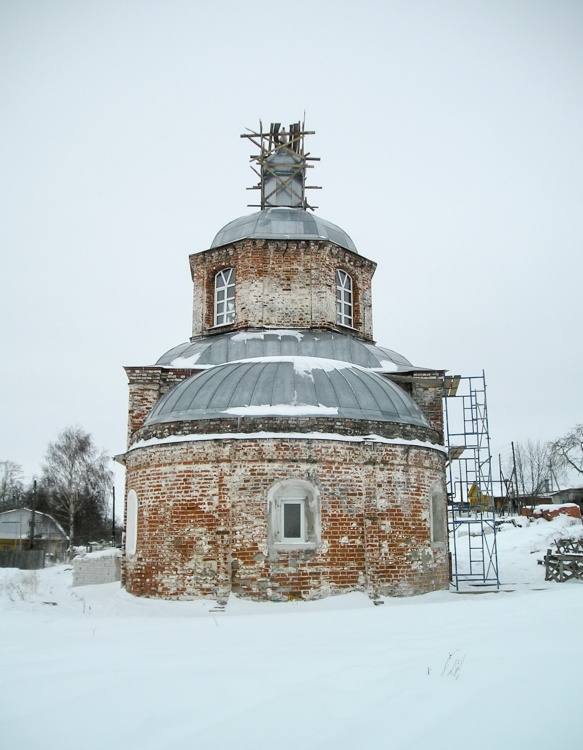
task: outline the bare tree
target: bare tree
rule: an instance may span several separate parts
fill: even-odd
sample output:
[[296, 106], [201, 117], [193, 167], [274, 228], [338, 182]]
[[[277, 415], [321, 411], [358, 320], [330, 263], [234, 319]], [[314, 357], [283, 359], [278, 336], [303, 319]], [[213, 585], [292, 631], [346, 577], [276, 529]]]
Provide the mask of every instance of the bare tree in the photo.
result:
[[583, 423], [575, 427], [563, 437], [555, 441], [550, 445], [554, 460], [559, 467], [567, 471], [574, 470], [583, 476]]
[[550, 444], [529, 440], [524, 443], [519, 443], [514, 446], [514, 460], [510, 464], [513, 483], [516, 495], [522, 500], [522, 504], [528, 504], [550, 489], [553, 476], [554, 462]]
[[22, 467], [16, 462], [9, 460], [0, 461], [0, 510], [7, 510], [17, 507], [20, 503], [23, 490], [23, 474]]
[[112, 483], [112, 473], [107, 469], [108, 457], [103, 453], [99, 453], [93, 442], [91, 435], [85, 432], [80, 427], [69, 427], [62, 431], [55, 442], [48, 445], [41, 482], [48, 493], [49, 504], [56, 514], [62, 517], [67, 526], [70, 539], [74, 541], [76, 525], [81, 513], [89, 508], [93, 511], [105, 512], [109, 490]]

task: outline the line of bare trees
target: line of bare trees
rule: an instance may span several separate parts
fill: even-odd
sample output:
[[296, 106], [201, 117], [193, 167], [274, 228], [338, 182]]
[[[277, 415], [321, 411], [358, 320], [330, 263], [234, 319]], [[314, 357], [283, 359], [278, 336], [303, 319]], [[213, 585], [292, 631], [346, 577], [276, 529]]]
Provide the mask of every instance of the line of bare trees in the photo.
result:
[[521, 498], [522, 504], [526, 504], [546, 493], [553, 487], [557, 488], [570, 476], [583, 481], [583, 424], [576, 426], [564, 436], [554, 441], [546, 442], [529, 440], [512, 446], [512, 454], [507, 458], [506, 467], [507, 483], [512, 494]]
[[26, 483], [21, 465], [11, 460], [0, 461], [0, 511], [21, 507], [32, 507], [34, 499], [36, 510], [49, 513], [57, 519], [67, 532], [72, 544], [84, 544], [96, 539], [107, 538], [111, 532], [110, 498], [112, 493], [113, 475], [108, 467], [110, 459], [104, 452], [97, 449], [90, 434], [79, 427], [68, 427], [59, 434], [56, 440], [48, 445], [36, 491], [33, 485], [34, 479]]

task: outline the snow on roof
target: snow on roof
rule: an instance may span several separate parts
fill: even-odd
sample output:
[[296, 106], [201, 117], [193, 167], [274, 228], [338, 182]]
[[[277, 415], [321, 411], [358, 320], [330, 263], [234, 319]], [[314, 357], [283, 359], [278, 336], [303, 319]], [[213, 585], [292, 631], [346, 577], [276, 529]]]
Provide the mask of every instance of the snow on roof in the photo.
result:
[[399, 367], [396, 363], [388, 360], [380, 360], [380, 368], [372, 368], [376, 371], [385, 372], [394, 372], [398, 371]]
[[242, 416], [333, 416], [338, 414], [338, 407], [328, 407], [321, 404], [317, 405], [281, 404], [273, 405], [269, 404], [262, 405], [235, 407], [225, 409], [224, 413], [229, 415]]
[[290, 355], [279, 355], [277, 356], [264, 356], [234, 360], [231, 364], [240, 363], [265, 363], [288, 362], [292, 363], [296, 373], [301, 375], [310, 377], [313, 370], [321, 370], [328, 372], [350, 368], [358, 369], [364, 372], [370, 372], [367, 368], [347, 362], [330, 358]]
[[297, 341], [301, 341], [304, 335], [300, 330], [288, 329], [267, 329], [269, 330], [257, 331], [243, 331], [235, 334], [230, 337], [230, 340], [234, 342], [245, 342], [254, 339], [264, 340], [266, 335], [272, 336], [276, 336], [281, 340], [282, 337], [291, 336], [297, 339]]
[[373, 433], [365, 436], [345, 435], [334, 433], [310, 432], [305, 433], [285, 432], [256, 432], [252, 433], [222, 433], [208, 434], [174, 435], [161, 438], [153, 438], [137, 441], [127, 452], [146, 447], [185, 442], [228, 440], [279, 439], [329, 441], [357, 443], [379, 443], [393, 445], [402, 445], [425, 448], [447, 453], [447, 449], [445, 446], [415, 439], [409, 440], [401, 438], [387, 438]]
[[[177, 368], [190, 368], [194, 366], [197, 361], [200, 357], [203, 352], [200, 351], [187, 357], [178, 357], [172, 361], [172, 367]], [[208, 368], [208, 365], [204, 366]]]

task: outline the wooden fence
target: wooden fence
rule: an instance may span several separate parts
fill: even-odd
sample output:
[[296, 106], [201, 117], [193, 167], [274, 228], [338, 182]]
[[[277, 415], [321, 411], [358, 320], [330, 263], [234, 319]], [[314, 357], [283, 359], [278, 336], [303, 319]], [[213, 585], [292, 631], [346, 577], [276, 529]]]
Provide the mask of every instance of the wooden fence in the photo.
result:
[[9, 567], [23, 569], [27, 570], [40, 569], [44, 568], [45, 558], [45, 553], [43, 549], [34, 550], [8, 550], [0, 551], [0, 567], [5, 568]]

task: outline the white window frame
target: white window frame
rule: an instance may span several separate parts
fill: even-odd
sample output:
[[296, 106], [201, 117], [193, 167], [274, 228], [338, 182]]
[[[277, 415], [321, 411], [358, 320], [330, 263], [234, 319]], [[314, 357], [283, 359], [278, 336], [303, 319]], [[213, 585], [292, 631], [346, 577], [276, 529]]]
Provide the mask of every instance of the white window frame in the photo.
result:
[[214, 283], [214, 325], [219, 326], [232, 324], [235, 320], [235, 268], [227, 268], [219, 271], [215, 274]]
[[[272, 485], [267, 494], [267, 539], [269, 547], [274, 553], [299, 550], [314, 550], [319, 547], [321, 540], [320, 499], [317, 487], [310, 482], [302, 479], [288, 479], [279, 481]], [[284, 508], [286, 504], [301, 504], [301, 513], [300, 517], [301, 529], [301, 537], [285, 538], [284, 533]]]
[[351, 276], [345, 271], [341, 269], [337, 269], [336, 274], [336, 294], [337, 324], [353, 328], [353, 281]]

